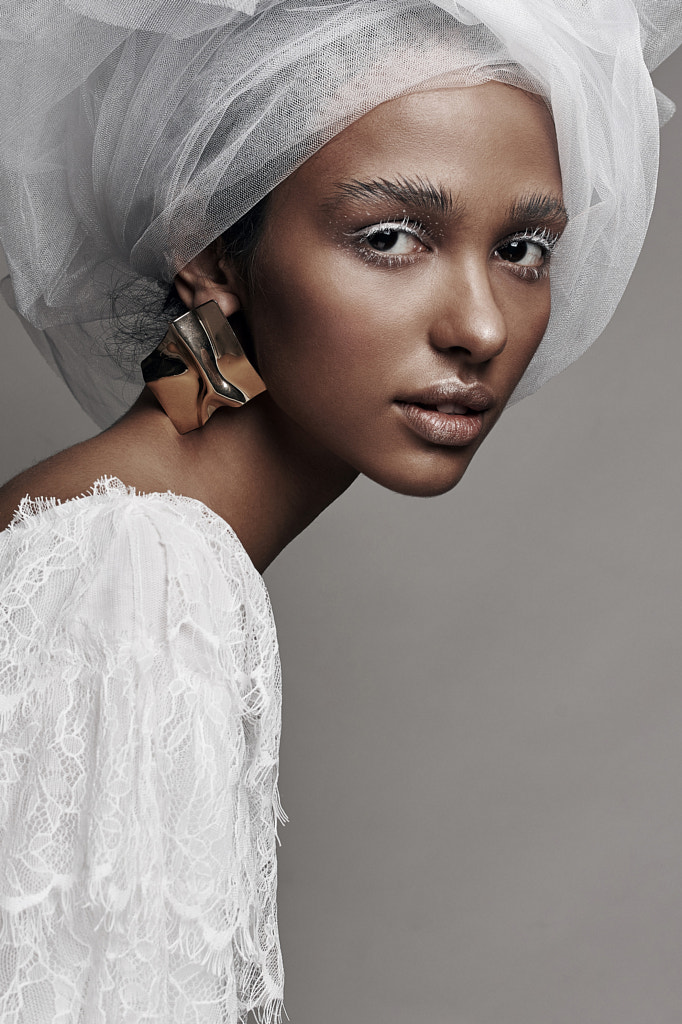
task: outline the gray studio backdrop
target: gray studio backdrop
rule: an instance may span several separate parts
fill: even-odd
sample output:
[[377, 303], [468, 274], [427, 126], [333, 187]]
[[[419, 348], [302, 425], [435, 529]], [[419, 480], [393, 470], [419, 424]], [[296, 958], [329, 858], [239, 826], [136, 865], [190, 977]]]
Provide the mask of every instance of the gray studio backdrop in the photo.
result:
[[[454, 493], [434, 500], [397, 497], [362, 479], [282, 555], [266, 575], [278, 625], [285, 674], [280, 792], [291, 822], [281, 831], [279, 911], [286, 972], [286, 1003], [292, 1024], [675, 1024], [682, 1020], [682, 758], [680, 474], [680, 388], [682, 381], [682, 112], [663, 132], [661, 181], [657, 208], [640, 265], [611, 327], [590, 353], [540, 392], [507, 413]], [[3, 306], [0, 413], [3, 429], [1, 479], [94, 432], [93, 426], [34, 351], [13, 317]], [[681, 53], [661, 67], [655, 81], [682, 106]]]

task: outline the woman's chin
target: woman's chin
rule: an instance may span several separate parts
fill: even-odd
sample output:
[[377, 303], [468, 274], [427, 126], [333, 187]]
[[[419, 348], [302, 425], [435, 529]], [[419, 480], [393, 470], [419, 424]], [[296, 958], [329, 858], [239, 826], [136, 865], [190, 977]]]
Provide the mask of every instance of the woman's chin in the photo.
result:
[[435, 497], [449, 492], [459, 483], [468, 467], [470, 458], [456, 465], [442, 466], [418, 466], [404, 467], [389, 471], [369, 472], [363, 468], [363, 473], [375, 482], [396, 493], [408, 496], [423, 497]]

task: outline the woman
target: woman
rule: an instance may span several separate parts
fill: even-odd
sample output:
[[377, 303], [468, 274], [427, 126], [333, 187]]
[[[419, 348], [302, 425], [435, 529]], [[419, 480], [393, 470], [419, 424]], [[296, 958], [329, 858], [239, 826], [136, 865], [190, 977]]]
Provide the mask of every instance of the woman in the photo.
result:
[[[8, 808], [5, 906], [11, 963], [4, 983], [7, 1019], [125, 1019], [131, 1013], [165, 1019], [237, 1019], [249, 1009], [276, 1018], [281, 997], [281, 966], [276, 932], [274, 854], [279, 696], [274, 633], [257, 573], [361, 472], [402, 494], [439, 494], [455, 485], [509, 399], [532, 390], [586, 348], [612, 311], [633, 264], [648, 220], [655, 169], [653, 93], [643, 64], [634, 8], [621, 15], [613, 89], [604, 101], [605, 67], [594, 68], [596, 13], [571, 5], [540, 15], [520, 7], [513, 25], [494, 12], [398, 3], [362, 12], [357, 5], [264, 5], [254, 18], [203, 11], [150, 13], [131, 35], [131, 24], [77, 34], [67, 18], [45, 49], [53, 62], [62, 31], [94, 55], [76, 103], [57, 105], [76, 143], [58, 193], [71, 228], [50, 237], [51, 282], [34, 289], [33, 247], [4, 234], [21, 308], [41, 326], [72, 387], [95, 409], [108, 401], [91, 383], [111, 370], [65, 323], [140, 277], [170, 283], [187, 310], [230, 316], [267, 389], [238, 410], [222, 410], [203, 423], [213, 399], [194, 403], [195, 422], [167, 389], [193, 361], [174, 334], [145, 370], [151, 390], [105, 434], [21, 476], [2, 491], [6, 523], [25, 494], [64, 501], [24, 507], [6, 540], [10, 726], [6, 748], [15, 751]], [[35, 210], [54, 141], [30, 184], [18, 174], [28, 153], [7, 156], [2, 186], [46, 247], [47, 233]], [[605, 107], [612, 119], [580, 136], [581, 115]], [[234, 64], [267, 52], [245, 90]], [[561, 269], [550, 328], [549, 266], [554, 248]], [[45, 713], [46, 687], [63, 679], [54, 713]], [[74, 55], [53, 72], [73, 89]], [[615, 241], [628, 257], [609, 265], [603, 254]], [[58, 537], [57, 581], [44, 580]], [[95, 159], [100, 170], [83, 183], [78, 174]], [[116, 408], [113, 400], [97, 413], [103, 424]], [[396, 52], [410, 55], [397, 71], [389, 59]], [[169, 119], [138, 119], [149, 106]], [[568, 14], [587, 37], [564, 30]], [[179, 86], [168, 65], [187, 73]]]

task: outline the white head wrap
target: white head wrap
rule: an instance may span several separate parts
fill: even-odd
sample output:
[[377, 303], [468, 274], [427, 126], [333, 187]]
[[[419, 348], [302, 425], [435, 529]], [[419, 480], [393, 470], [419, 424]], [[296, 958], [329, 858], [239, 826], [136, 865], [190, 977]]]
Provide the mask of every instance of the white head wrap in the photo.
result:
[[555, 119], [569, 226], [552, 259], [553, 311], [548, 331], [512, 399], [524, 397], [578, 357], [601, 332], [613, 314], [638, 257], [650, 217], [657, 175], [659, 122], [672, 114], [672, 104], [654, 92], [649, 72], [682, 41], [682, 0], [341, 0], [28, 0], [1, 0], [0, 11], [0, 238], [9, 262], [16, 305], [36, 343], [95, 421], [104, 427], [126, 409], [141, 387], [141, 378], [122, 363], [111, 307], [111, 292], [147, 280], [151, 296], [165, 294], [175, 273], [328, 140], [375, 105], [443, 76], [467, 86], [492, 78], [537, 91], [546, 98]]

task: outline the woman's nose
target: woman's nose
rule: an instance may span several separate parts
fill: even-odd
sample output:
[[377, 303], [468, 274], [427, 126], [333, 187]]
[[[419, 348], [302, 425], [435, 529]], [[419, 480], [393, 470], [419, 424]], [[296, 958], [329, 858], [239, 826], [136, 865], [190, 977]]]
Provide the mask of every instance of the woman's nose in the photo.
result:
[[504, 350], [508, 335], [506, 320], [496, 301], [487, 271], [477, 267], [465, 274], [459, 273], [455, 278], [443, 283], [444, 292], [435, 306], [430, 335], [431, 342], [437, 349], [460, 349], [465, 351], [474, 363], [486, 362], [498, 355]]

